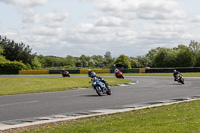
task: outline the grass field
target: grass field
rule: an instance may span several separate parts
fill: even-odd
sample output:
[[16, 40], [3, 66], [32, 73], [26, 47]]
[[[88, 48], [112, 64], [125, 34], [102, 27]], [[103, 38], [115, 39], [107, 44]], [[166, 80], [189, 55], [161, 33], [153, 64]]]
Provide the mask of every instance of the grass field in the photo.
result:
[[123, 113], [119, 113], [108, 115], [99, 116], [76, 120], [70, 121], [60, 122], [48, 125], [41, 127], [37, 127], [34, 129], [23, 132], [24, 133], [32, 133], [36, 132], [49, 133], [147, 133], [169, 133], [167, 132], [174, 133], [176, 132], [181, 133], [200, 133], [200, 102], [198, 99], [197, 101], [193, 101], [164, 106], [158, 107], [149, 108], [140, 110], [136, 110], [128, 112]]
[[[79, 88], [84, 88], [91, 87], [91, 84], [87, 83], [90, 81], [90, 78], [36, 78], [18, 77], [0, 77], [0, 95], [12, 95], [17, 94], [36, 93], [45, 92], [58, 91], [71, 90]], [[108, 78], [106, 79], [109, 85], [114, 85], [131, 82], [131, 80], [127, 80], [111, 78]]]

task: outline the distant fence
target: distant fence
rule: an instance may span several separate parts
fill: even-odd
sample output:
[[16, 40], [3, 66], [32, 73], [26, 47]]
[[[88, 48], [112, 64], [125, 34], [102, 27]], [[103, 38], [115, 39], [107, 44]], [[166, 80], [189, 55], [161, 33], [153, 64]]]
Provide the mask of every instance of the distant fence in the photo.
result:
[[[140, 69], [138, 68], [134, 69], [121, 69], [120, 71], [123, 73], [139, 73], [140, 71]], [[110, 69], [110, 73], [114, 73], [114, 69]]]
[[[62, 71], [63, 70], [49, 70], [49, 74], [60, 74]], [[80, 74], [80, 70], [65, 70], [67, 71], [71, 74]]]
[[184, 72], [200, 72], [200, 67], [189, 67], [181, 68], [183, 67], [179, 67], [175, 68], [154, 68], [146, 69], [145, 72], [148, 73], [172, 73], [174, 69], [175, 70], [176, 68], [177, 71]]
[[[110, 69], [91, 69], [91, 71], [93, 71], [97, 73], [110, 73]], [[80, 74], [87, 74], [88, 72], [88, 70], [86, 69], [81, 69], [80, 72]]]
[[27, 74], [49, 74], [49, 70], [20, 70], [19, 73], [20, 75]]
[[147, 69], [146, 68], [145, 73], [172, 73], [174, 69], [170, 68], [149, 68], [151, 69]]
[[[181, 72], [200, 72], [200, 67], [188, 67], [183, 68], [179, 67], [181, 68], [153, 68], [147, 69], [143, 68], [127, 69], [122, 69], [120, 70], [124, 73], [172, 73], [174, 69]], [[22, 75], [29, 74], [59, 74], [63, 71], [61, 70], [21, 70], [19, 71], [15, 70], [13, 71], [0, 71], [0, 74], [18, 74]], [[86, 69], [79, 69], [75, 70], [65, 70], [67, 71], [71, 74], [87, 74], [88, 72], [88, 70]], [[92, 71], [94, 71], [99, 74], [100, 73], [114, 73], [114, 69], [92, 69]]]
[[15, 70], [11, 71], [0, 71], [0, 74], [19, 74], [19, 71], [18, 70]]

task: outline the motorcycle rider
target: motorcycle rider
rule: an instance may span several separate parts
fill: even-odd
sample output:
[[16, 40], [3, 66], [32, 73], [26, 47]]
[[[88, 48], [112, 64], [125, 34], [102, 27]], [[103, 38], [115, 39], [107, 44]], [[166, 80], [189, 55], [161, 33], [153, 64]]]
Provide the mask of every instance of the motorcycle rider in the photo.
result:
[[121, 72], [120, 71], [120, 70], [116, 68], [114, 71], [115, 73], [115, 75]]
[[118, 74], [120, 74], [120, 70], [116, 68], [114, 71], [115, 73], [115, 75], [118, 79]]
[[91, 77], [91, 81], [95, 81], [97, 79], [95, 78], [99, 78], [97, 77], [95, 72], [91, 72], [90, 76], [88, 73], [89, 78], [90, 77]]
[[[91, 82], [89, 82], [90, 83], [92, 82], [92, 83], [98, 80], [99, 81], [103, 82], [105, 85], [106, 88], [103, 89], [102, 92], [104, 94], [107, 93], [108, 95], [111, 95], [111, 90], [109, 89], [108, 83], [106, 82], [106, 80], [103, 79], [102, 77], [99, 76], [97, 76], [95, 72], [91, 72]], [[101, 83], [101, 85], [104, 85]], [[96, 86], [96, 85], [93, 85]], [[98, 93], [100, 95], [100, 94]], [[95, 83], [96, 84], [96, 83]], [[104, 92], [103, 92], [104, 91]]]
[[91, 69], [88, 69], [88, 77], [91, 77], [91, 73], [92, 73]]
[[176, 76], [178, 74], [180, 74], [180, 72], [176, 70], [173, 70], [174, 81], [177, 81]]
[[69, 72], [63, 69], [62, 70], [61, 75], [62, 73], [63, 77], [68, 74], [69, 76]]
[[95, 77], [99, 79], [103, 79], [99, 76], [96, 76], [96, 73], [95, 72], [91, 72], [90, 77], [93, 78]]
[[106, 86], [108, 86], [107, 81], [106, 83], [104, 79], [103, 81], [103, 78], [99, 76], [97, 76], [95, 72], [91, 72], [91, 79], [92, 77], [91, 81], [95, 79], [92, 78], [97, 78], [104, 83], [105, 83]]
[[63, 68], [61, 73], [63, 74], [68, 71], [65, 71]]

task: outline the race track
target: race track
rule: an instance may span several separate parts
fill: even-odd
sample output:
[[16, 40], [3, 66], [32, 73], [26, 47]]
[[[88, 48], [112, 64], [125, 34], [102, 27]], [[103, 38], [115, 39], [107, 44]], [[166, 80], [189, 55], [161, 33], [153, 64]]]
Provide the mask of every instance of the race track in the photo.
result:
[[71, 91], [67, 91], [53, 92], [32, 94], [16, 95], [0, 96], [0, 124], [2, 123], [4, 124], [11, 120], [15, 120], [31, 118], [36, 117], [45, 117], [53, 115], [66, 114], [72, 114], [78, 112], [84, 112], [92, 110], [110, 109], [119, 107], [127, 105], [135, 105], [144, 103], [148, 103], [158, 101], [162, 101], [176, 99], [182, 99], [190, 97], [200, 96], [200, 78], [194, 77], [185, 77], [185, 84], [183, 85], [179, 83], [173, 81], [173, 77], [133, 77], [125, 77], [126, 79], [130, 79], [134, 81], [138, 81], [137, 84], [119, 86], [115, 86], [111, 87], [112, 93], [111, 97], [106, 95], [101, 97], [96, 94], [95, 90], [91, 89], [87, 89]]

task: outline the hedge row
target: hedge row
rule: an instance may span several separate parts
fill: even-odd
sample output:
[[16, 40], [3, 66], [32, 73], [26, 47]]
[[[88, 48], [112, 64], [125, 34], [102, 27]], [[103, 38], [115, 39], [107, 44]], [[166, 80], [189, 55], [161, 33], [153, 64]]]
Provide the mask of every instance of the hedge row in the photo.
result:
[[12, 61], [9, 61], [5, 62], [0, 62], [0, 71], [8, 71], [23, 70], [27, 68], [27, 66], [26, 65], [20, 62], [15, 61], [11, 62]]

